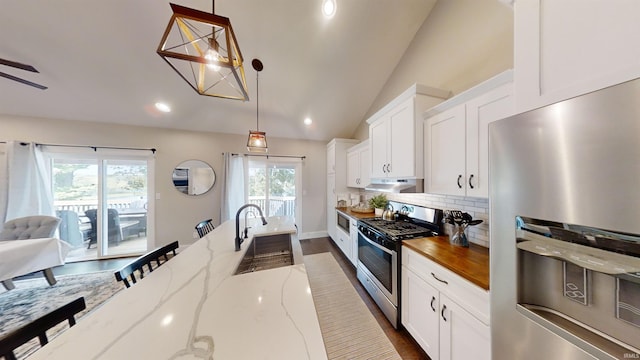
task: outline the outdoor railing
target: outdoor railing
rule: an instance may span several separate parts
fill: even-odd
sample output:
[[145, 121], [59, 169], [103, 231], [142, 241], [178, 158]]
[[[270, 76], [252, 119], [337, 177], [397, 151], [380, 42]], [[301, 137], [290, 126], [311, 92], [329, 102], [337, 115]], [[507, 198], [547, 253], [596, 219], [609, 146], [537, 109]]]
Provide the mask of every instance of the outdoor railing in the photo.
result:
[[[87, 201], [77, 200], [70, 200], [66, 201], [55, 201], [54, 204], [55, 210], [70, 210], [75, 212], [80, 216], [84, 215], [85, 211], [89, 209], [94, 209], [98, 208], [98, 203], [92, 200]], [[128, 201], [124, 201], [121, 200], [117, 201], [107, 201], [107, 207], [119, 210], [133, 208], [138, 208], [141, 206], [134, 202]]]
[[[248, 202], [259, 206], [265, 212], [265, 216], [295, 216], [295, 197], [270, 197], [268, 200], [269, 206], [267, 210], [267, 199], [263, 196], [250, 196]], [[68, 200], [66, 201], [55, 201], [54, 206], [56, 210], [71, 210], [82, 216], [87, 209], [96, 209], [98, 206], [97, 202], [90, 200]], [[119, 210], [133, 208], [140, 208], [144, 206], [132, 201], [113, 200], [115, 201], [107, 201], [107, 207]]]
[[249, 196], [248, 202], [259, 206], [265, 212], [265, 216], [295, 216], [295, 197], [270, 197], [268, 201], [269, 202], [269, 206], [268, 210], [266, 205], [267, 199], [262, 196]]

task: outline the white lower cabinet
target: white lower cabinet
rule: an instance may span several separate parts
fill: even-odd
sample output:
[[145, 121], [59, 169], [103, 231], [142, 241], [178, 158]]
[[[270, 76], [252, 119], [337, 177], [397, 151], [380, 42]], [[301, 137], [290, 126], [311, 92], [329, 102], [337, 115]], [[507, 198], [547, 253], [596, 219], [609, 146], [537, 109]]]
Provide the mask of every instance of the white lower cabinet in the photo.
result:
[[439, 354], [439, 335], [440, 331], [439, 316], [440, 303], [438, 290], [432, 287], [410, 270], [403, 266], [402, 269], [402, 323], [407, 330], [421, 347], [433, 360], [437, 359], [437, 354]]
[[432, 360], [491, 359], [489, 316], [489, 296], [488, 292], [468, 282], [452, 272], [431, 261], [410, 249], [402, 247], [402, 272], [401, 277], [402, 299], [402, 324]]
[[351, 242], [351, 236], [339, 227], [337, 227], [336, 232], [336, 237], [335, 242], [347, 258], [351, 258], [352, 251]]

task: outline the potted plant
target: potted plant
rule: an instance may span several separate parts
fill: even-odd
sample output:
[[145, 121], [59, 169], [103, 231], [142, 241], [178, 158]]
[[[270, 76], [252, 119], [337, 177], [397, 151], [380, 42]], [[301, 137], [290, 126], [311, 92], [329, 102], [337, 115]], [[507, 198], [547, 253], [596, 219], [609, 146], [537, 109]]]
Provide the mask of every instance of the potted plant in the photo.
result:
[[378, 216], [382, 216], [383, 211], [386, 206], [388, 201], [385, 194], [379, 194], [370, 198], [369, 203], [370, 207], [371, 207], [375, 209], [375, 215]]

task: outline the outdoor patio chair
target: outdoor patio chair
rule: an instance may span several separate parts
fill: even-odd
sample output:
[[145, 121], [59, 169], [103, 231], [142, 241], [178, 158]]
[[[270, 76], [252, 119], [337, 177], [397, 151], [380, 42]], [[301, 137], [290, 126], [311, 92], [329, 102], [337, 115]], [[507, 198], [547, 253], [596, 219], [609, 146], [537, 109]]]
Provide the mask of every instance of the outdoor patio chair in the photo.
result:
[[114, 273], [114, 275], [117, 281], [122, 281], [125, 285], [128, 288], [137, 282], [136, 272], [140, 279], [144, 278], [145, 273], [149, 273], [156, 269], [170, 259], [168, 254], [172, 253], [174, 257], [176, 254], [176, 250], [179, 246], [178, 240], [156, 249], [148, 253], [137, 258]]
[[207, 234], [214, 229], [214, 226], [212, 222], [212, 219], [210, 219], [202, 221], [195, 226], [195, 228], [200, 238], [204, 237]]
[[[108, 209], [108, 244], [118, 245], [122, 239], [122, 231], [120, 225], [119, 212], [115, 209]], [[89, 242], [87, 246], [88, 250], [92, 244], [97, 244], [97, 209], [89, 209], [85, 211], [85, 215], [90, 219], [91, 229], [88, 236], [89, 238]]]
[[83, 245], [83, 236], [80, 230], [80, 223], [78, 214], [74, 211], [70, 210], [57, 210], [56, 214], [61, 220], [59, 227], [59, 231], [60, 239], [65, 241], [75, 248], [79, 247]]
[[61, 307], [46, 314], [39, 318], [8, 333], [0, 339], [0, 357], [4, 356], [5, 360], [16, 360], [14, 350], [38, 336], [41, 347], [48, 343], [46, 331], [50, 329], [63, 321], [68, 320], [70, 327], [76, 325], [75, 315], [86, 308], [84, 297], [80, 297], [75, 300]]

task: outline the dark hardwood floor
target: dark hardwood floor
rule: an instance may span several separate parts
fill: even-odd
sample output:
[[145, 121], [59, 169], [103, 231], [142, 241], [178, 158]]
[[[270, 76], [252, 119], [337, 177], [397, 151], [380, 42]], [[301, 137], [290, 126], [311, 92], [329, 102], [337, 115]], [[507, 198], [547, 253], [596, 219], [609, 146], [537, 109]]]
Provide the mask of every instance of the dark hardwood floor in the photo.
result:
[[330, 252], [335, 258], [362, 299], [376, 319], [383, 330], [402, 358], [414, 360], [430, 359], [426, 354], [404, 328], [396, 330], [393, 327], [363, 287], [359, 282], [356, 276], [356, 270], [352, 263], [346, 257], [330, 238], [321, 238], [309, 239], [300, 241], [303, 253], [303, 255], [307, 255], [326, 252]]
[[[394, 329], [381, 311], [357, 279], [356, 274], [356, 269], [352, 264], [343, 254], [330, 238], [321, 238], [309, 239], [300, 241], [303, 253], [305, 255], [328, 252], [332, 254], [347, 276], [362, 299], [376, 319], [383, 330], [402, 358], [405, 359], [415, 360], [430, 359], [408, 333], [404, 328], [398, 330]], [[62, 275], [84, 273], [107, 270], [117, 270], [132, 260], [134, 258], [119, 258], [117, 259], [99, 260], [69, 263], [63, 266], [55, 267], [53, 270], [54, 275]], [[41, 271], [20, 278], [40, 277], [43, 276]]]

